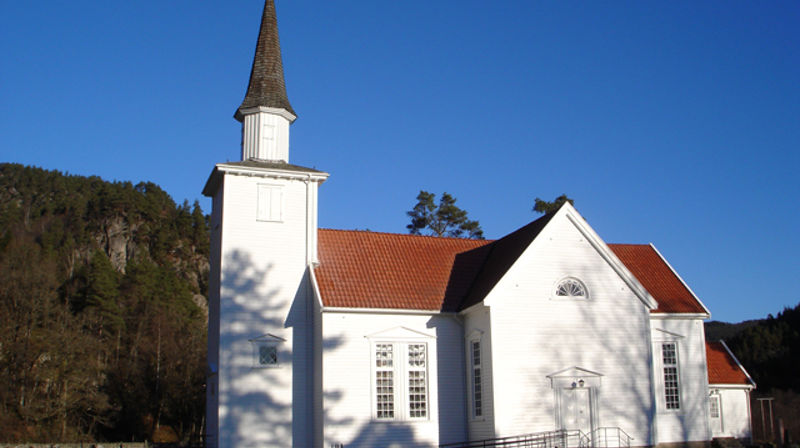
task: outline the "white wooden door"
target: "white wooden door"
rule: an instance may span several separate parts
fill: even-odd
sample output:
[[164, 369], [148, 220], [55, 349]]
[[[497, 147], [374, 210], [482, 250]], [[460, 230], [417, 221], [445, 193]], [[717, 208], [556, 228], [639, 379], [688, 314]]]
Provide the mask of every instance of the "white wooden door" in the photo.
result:
[[563, 390], [561, 404], [562, 428], [569, 430], [579, 430], [588, 435], [592, 433], [591, 399], [590, 388], [571, 388]]

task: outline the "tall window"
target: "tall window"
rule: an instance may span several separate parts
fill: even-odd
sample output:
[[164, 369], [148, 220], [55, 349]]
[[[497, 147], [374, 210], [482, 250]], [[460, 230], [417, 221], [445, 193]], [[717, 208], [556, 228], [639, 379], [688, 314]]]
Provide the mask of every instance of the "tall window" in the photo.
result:
[[679, 374], [677, 346], [674, 342], [662, 343], [662, 352], [666, 410], [676, 410], [680, 409], [680, 395]]
[[473, 403], [473, 417], [482, 417], [482, 385], [481, 362], [480, 340], [474, 340], [470, 342], [471, 348], [472, 379]]
[[408, 405], [410, 418], [427, 418], [427, 390], [426, 367], [426, 344], [408, 344]]
[[719, 396], [713, 395], [710, 398], [710, 414], [711, 418], [720, 418], [720, 405]]
[[394, 410], [395, 401], [394, 398], [395, 391], [394, 382], [394, 356], [393, 345], [389, 344], [376, 344], [375, 357], [376, 362], [375, 371], [376, 417], [379, 419], [393, 419], [395, 415]]
[[382, 420], [428, 419], [428, 362], [427, 343], [375, 343], [374, 348], [374, 384], [375, 418]]

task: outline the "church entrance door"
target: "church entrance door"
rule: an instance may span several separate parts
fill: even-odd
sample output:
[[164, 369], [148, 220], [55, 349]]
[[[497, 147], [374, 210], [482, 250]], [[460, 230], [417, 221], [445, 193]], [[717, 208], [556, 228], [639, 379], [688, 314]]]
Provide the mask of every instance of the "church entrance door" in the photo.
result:
[[569, 430], [579, 430], [587, 436], [591, 435], [593, 429], [592, 406], [591, 400], [592, 400], [591, 388], [570, 388], [562, 390], [561, 399], [561, 406], [562, 428]]

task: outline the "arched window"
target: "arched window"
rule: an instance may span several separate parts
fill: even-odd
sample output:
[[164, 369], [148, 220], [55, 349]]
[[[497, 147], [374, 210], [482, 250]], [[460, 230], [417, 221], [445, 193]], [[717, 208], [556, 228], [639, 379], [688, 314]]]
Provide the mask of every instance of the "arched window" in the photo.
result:
[[587, 290], [583, 283], [574, 278], [566, 278], [558, 283], [556, 287], [555, 296], [560, 297], [582, 299], [587, 299], [588, 297]]

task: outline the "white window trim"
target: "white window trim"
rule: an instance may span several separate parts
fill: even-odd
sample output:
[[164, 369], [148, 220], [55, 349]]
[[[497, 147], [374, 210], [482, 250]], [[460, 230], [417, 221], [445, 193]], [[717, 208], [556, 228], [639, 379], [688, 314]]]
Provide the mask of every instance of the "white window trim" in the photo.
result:
[[[591, 295], [586, 283], [581, 280], [577, 277], [573, 276], [565, 276], [558, 279], [554, 284], [552, 288], [551, 299], [556, 300], [587, 301], [591, 300]], [[576, 282], [581, 286], [585, 294], [584, 296], [571, 296], [558, 295], [558, 290], [560, 286], [564, 283], [569, 281]]]
[[[257, 369], [272, 369], [281, 367], [281, 354], [280, 346], [284, 339], [270, 334], [267, 334], [248, 340], [251, 344], [253, 352], [252, 359], [252, 368]], [[264, 364], [260, 363], [260, 353], [262, 347], [274, 348], [275, 352], [276, 362], [273, 364]]]
[[[370, 353], [370, 387], [371, 417], [374, 422], [394, 423], [399, 422], [418, 422], [431, 421], [433, 412], [433, 383], [431, 379], [433, 351], [435, 346], [433, 337], [398, 337], [394, 338], [368, 337]], [[377, 418], [377, 401], [376, 397], [377, 387], [376, 347], [382, 344], [389, 344], [393, 346], [394, 414], [394, 418]], [[426, 390], [426, 417], [410, 417], [409, 374], [411, 370], [421, 370], [425, 372]], [[425, 365], [424, 369], [410, 369], [408, 363], [408, 346], [418, 344], [424, 345], [426, 354]]]
[[[680, 357], [680, 345], [678, 340], [663, 340], [657, 342], [659, 348], [658, 353], [660, 367], [659, 371], [661, 388], [660, 395], [662, 403], [661, 410], [667, 413], [679, 413], [683, 412], [684, 405], [683, 394], [683, 382], [681, 377], [682, 371]], [[669, 408], [667, 401], [666, 368], [674, 365], [664, 365], [664, 346], [668, 344], [674, 345], [675, 361], [674, 366], [676, 370], [677, 392], [677, 408]]]
[[[285, 194], [283, 185], [257, 183], [256, 206], [256, 221], [261, 222], [284, 222], [284, 203], [286, 202], [284, 196]], [[272, 202], [275, 193], [278, 193], [279, 201], [277, 213], [278, 216], [273, 216], [272, 211]], [[268, 204], [269, 210], [262, 210], [262, 200]], [[268, 200], [261, 197], [265, 194], [269, 195]]]
[[[486, 406], [486, 397], [484, 384], [485, 374], [485, 351], [483, 345], [483, 333], [478, 330], [471, 332], [467, 339], [467, 352], [466, 356], [468, 371], [467, 379], [469, 379], [468, 392], [470, 419], [473, 421], [481, 421], [485, 420]], [[480, 384], [476, 385], [480, 387], [481, 397], [481, 411], [480, 415], [477, 414], [476, 399], [475, 395], [476, 383], [474, 374], [476, 366], [474, 363], [474, 355], [473, 344], [478, 343], [480, 362], [477, 366], [480, 370]]]

